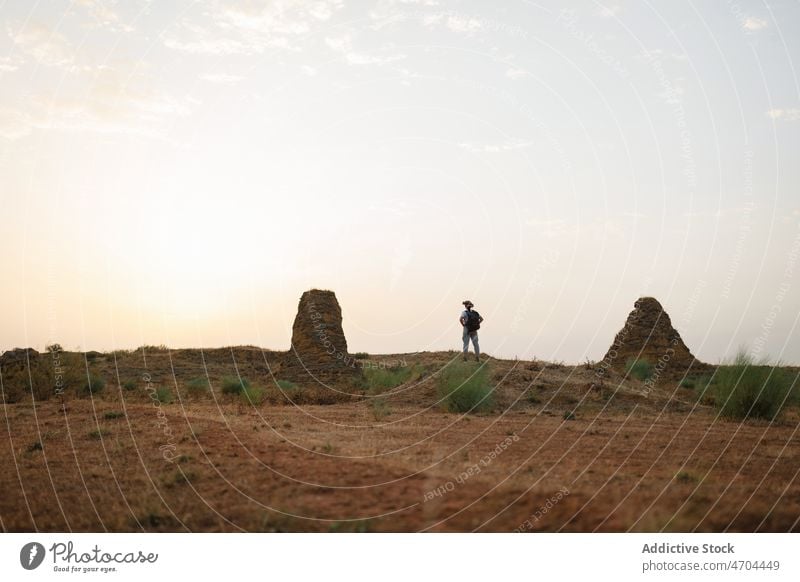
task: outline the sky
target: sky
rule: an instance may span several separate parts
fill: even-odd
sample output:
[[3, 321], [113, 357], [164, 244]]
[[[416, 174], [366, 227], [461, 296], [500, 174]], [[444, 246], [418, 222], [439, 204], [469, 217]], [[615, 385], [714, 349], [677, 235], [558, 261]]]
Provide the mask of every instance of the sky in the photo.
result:
[[25, 346], [110, 350], [162, 343], [174, 348], [249, 345], [288, 350], [298, 299], [306, 288], [333, 289], [341, 305], [350, 351], [391, 353], [461, 348], [460, 303], [469, 298], [484, 318], [481, 346], [489, 355], [577, 362], [601, 359], [639, 296], [656, 296], [696, 357], [715, 364], [745, 347], [758, 356], [800, 365], [800, 84], [796, 70], [800, 47], [800, 5], [796, 1], [540, 2], [289, 0], [266, 1], [0, 0], [0, 351]]

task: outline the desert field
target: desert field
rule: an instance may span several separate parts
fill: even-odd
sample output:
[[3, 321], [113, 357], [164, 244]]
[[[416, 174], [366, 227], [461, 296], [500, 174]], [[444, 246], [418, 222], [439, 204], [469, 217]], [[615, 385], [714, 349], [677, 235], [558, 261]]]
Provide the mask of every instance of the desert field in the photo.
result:
[[[724, 419], [691, 378], [662, 378], [654, 384], [589, 363], [573, 366], [550, 362], [486, 358], [480, 363], [460, 363], [460, 352], [373, 355], [355, 354], [363, 377], [339, 384], [308, 386], [281, 379], [281, 353], [246, 347], [209, 350], [146, 348], [126, 352], [58, 354], [65, 389], [45, 399], [28, 389], [52, 362], [52, 354], [37, 354], [40, 364], [3, 367], [3, 437], [0, 441], [0, 527], [5, 531], [255, 531], [259, 532], [578, 531], [800, 531], [800, 414], [793, 404], [776, 421]], [[487, 375], [492, 390], [486, 404], [468, 412], [455, 412], [440, 395], [441, 375], [455, 365]], [[244, 390], [229, 389], [231, 376], [243, 382]], [[784, 369], [796, 382], [798, 369]]]

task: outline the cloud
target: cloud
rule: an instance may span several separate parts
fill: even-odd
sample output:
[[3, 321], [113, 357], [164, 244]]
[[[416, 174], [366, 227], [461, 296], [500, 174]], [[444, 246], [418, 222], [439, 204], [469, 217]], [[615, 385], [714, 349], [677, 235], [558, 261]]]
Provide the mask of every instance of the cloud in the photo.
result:
[[468, 17], [457, 15], [451, 15], [447, 18], [446, 27], [452, 31], [466, 33], [475, 31], [479, 29], [483, 26], [482, 22], [478, 19], [473, 17]]
[[18, 61], [10, 57], [0, 57], [0, 73], [5, 72], [12, 72], [18, 70]]
[[75, 94], [64, 88], [55, 98], [51, 93], [44, 95], [34, 95], [18, 105], [16, 109], [0, 108], [0, 136], [6, 139], [20, 139], [37, 130], [83, 131], [140, 135], [155, 138], [166, 138], [167, 119], [191, 115], [201, 103], [190, 95], [176, 96], [149, 87], [147, 81], [127, 70], [115, 70], [110, 67], [103, 67], [90, 81], [80, 86]]
[[117, 4], [116, 0], [72, 0], [73, 4], [79, 6], [85, 10], [96, 26], [119, 32], [131, 32], [134, 28], [126, 24], [121, 23], [119, 16], [115, 8]]
[[218, 73], [214, 74], [206, 74], [200, 75], [200, 79], [213, 83], [222, 84], [226, 84], [230, 85], [235, 84], [241, 81], [244, 77], [238, 75], [234, 75], [222, 73]]
[[531, 74], [526, 70], [521, 68], [515, 67], [511, 67], [506, 71], [505, 75], [510, 79], [517, 80], [528, 76]]
[[800, 109], [794, 108], [782, 109], [781, 107], [776, 109], [772, 109], [766, 112], [767, 116], [774, 120], [781, 120], [789, 122], [792, 122], [800, 120]]
[[349, 33], [336, 37], [325, 37], [325, 44], [332, 50], [342, 54], [345, 61], [351, 65], [362, 65], [383, 64], [404, 59], [405, 55], [399, 54], [385, 55], [365, 53], [354, 49], [351, 33]]
[[183, 20], [164, 36], [163, 41], [166, 47], [177, 51], [194, 54], [228, 55], [233, 54], [249, 54], [262, 51], [264, 47], [255, 45], [232, 38], [221, 36], [209, 29]]
[[25, 54], [32, 57], [42, 65], [65, 68], [71, 68], [75, 61], [75, 51], [71, 45], [65, 37], [45, 25], [36, 23], [29, 23], [16, 32], [9, 30], [9, 35], [16, 46]]
[[0, 107], [0, 137], [10, 140], [19, 139], [29, 134], [31, 130], [31, 122], [27, 114], [10, 108]]
[[754, 32], [762, 29], [767, 27], [768, 23], [766, 20], [754, 17], [745, 17], [742, 21], [741, 25], [743, 29], [750, 32]]
[[186, 16], [162, 35], [164, 45], [170, 49], [197, 54], [259, 54], [271, 48], [299, 50], [303, 47], [295, 42], [313, 33], [314, 28], [327, 21], [343, 6], [343, 0], [289, 0], [261, 3], [226, 0], [217, 0], [199, 16]]

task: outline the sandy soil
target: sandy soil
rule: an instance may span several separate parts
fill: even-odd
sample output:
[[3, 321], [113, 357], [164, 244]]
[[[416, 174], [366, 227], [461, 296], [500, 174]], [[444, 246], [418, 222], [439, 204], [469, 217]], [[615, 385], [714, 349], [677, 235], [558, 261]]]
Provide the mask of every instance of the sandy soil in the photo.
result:
[[[157, 406], [140, 389], [129, 391], [110, 385], [100, 397], [4, 404], [0, 443], [0, 525], [4, 531], [732, 531], [800, 531], [800, 445], [797, 409], [789, 410], [780, 422], [734, 422], [718, 419], [713, 408], [698, 404], [686, 390], [668, 382], [646, 396], [635, 382], [618, 380], [601, 393], [590, 390], [591, 368], [496, 360], [492, 364], [498, 404], [494, 412], [476, 416], [443, 412], [424, 377], [390, 392], [378, 421], [370, 396], [330, 405], [248, 404], [228, 395], [198, 398], [180, 394], [174, 403]], [[419, 361], [439, 363], [453, 354], [416, 355]], [[575, 411], [575, 420], [563, 420], [566, 411]], [[149, 368], [162, 365], [151, 357]]]

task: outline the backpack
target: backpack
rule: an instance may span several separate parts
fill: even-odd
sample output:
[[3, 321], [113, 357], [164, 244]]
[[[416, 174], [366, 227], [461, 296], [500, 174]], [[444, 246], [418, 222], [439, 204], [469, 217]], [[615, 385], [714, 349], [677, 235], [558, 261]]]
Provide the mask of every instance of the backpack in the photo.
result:
[[478, 312], [470, 309], [467, 313], [467, 317], [466, 326], [468, 332], [474, 332], [480, 329], [480, 316]]

